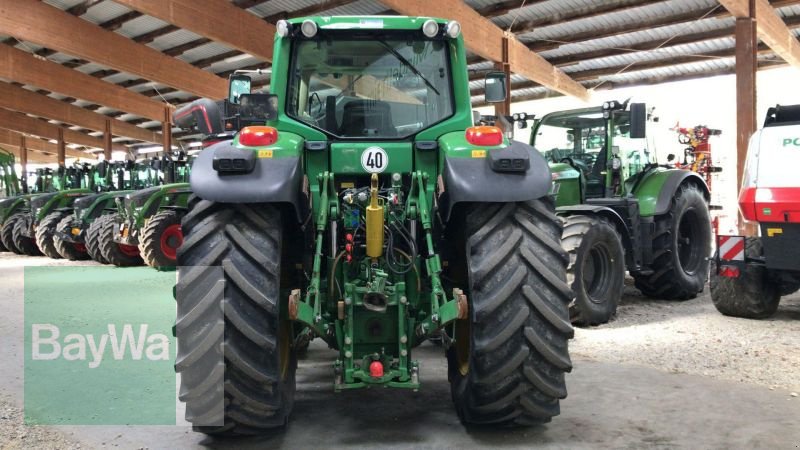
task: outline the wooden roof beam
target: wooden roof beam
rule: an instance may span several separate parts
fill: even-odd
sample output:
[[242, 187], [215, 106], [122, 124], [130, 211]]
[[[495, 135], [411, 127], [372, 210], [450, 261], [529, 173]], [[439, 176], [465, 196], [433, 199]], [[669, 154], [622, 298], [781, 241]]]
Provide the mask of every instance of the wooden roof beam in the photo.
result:
[[227, 82], [219, 77], [164, 54], [147, 46], [139, 44], [117, 33], [105, 30], [85, 20], [81, 19], [50, 5], [34, 0], [0, 0], [0, 32], [78, 57], [146, 78], [208, 98], [221, 98], [227, 95]]
[[[0, 107], [53, 120], [94, 131], [104, 132], [105, 123], [110, 117], [40, 94], [6, 83], [0, 83]], [[135, 125], [116, 119], [112, 119], [113, 135], [128, 137], [146, 142], [160, 142], [160, 136]], [[162, 118], [164, 109], [162, 106]]]
[[[800, 43], [787, 25], [767, 0], [754, 0], [755, 8], [755, 18], [758, 37], [778, 54], [782, 58], [793, 67], [800, 68]], [[721, 4], [737, 18], [750, 18], [750, 0], [719, 0]]]
[[114, 84], [108, 83], [81, 72], [67, 68], [57, 63], [37, 58], [28, 53], [6, 45], [0, 45], [0, 59], [7, 63], [0, 65], [0, 76], [25, 84], [33, 85], [51, 91], [93, 102], [109, 107], [156, 120], [163, 118], [164, 103], [152, 99]]
[[[489, 60], [499, 62], [503, 61], [503, 38], [507, 36], [501, 29], [460, 0], [440, 0], [436, 2], [425, 0], [382, 0], [383, 4], [403, 14], [418, 16], [447, 17], [462, 23], [464, 43], [472, 51]], [[589, 100], [590, 94], [583, 86], [573, 80], [562, 71], [548, 63], [544, 58], [529, 50], [526, 46], [511, 35], [508, 39], [508, 61], [511, 71], [563, 93], [585, 100]]]
[[[246, 11], [227, 1], [213, 0], [115, 0], [119, 3], [146, 14], [222, 43], [267, 61], [272, 61], [273, 51], [273, 37], [276, 31], [274, 25], [265, 22], [257, 16]], [[220, 25], [220, 18], [224, 18], [224, 26]]]
[[[730, 75], [735, 73], [735, 68], [721, 68], [703, 72], [674, 75], [665, 75], [660, 77], [612, 83], [606, 83], [601, 90], [609, 90], [626, 87], [645, 86], [657, 85], [665, 83], [707, 78], [717, 76]], [[522, 96], [512, 97], [512, 103], [516, 103], [554, 97], [561, 97], [563, 94], [549, 90], [545, 92]], [[759, 62], [758, 69], [763, 70], [786, 66], [785, 61], [770, 61], [769, 60]], [[481, 107], [491, 105], [484, 102], [475, 102], [472, 107]]]
[[[571, 72], [570, 75], [573, 79], [579, 82], [590, 82], [588, 81], [600, 82], [599, 78], [605, 76], [612, 76], [621, 72], [626, 73], [652, 69], [668, 67], [711, 59], [733, 58], [735, 55], [735, 48], [727, 48], [722, 50], [697, 54], [673, 57], [667, 57], [663, 59], [638, 63], [632, 65], [626, 64], [596, 69]], [[523, 89], [541, 86], [541, 84], [529, 81], [524, 81], [511, 84], [511, 90]], [[762, 44], [758, 50], [759, 54], [771, 54], [772, 52], [767, 45]], [[470, 90], [470, 96], [480, 95], [483, 91], [483, 88], [475, 88]]]
[[[96, 138], [33, 118], [20, 113], [15, 112], [0, 108], [0, 128], [37, 136], [47, 139], [57, 140], [59, 136], [59, 129], [62, 130], [65, 142], [86, 146], [102, 148], [102, 139]], [[76, 157], [82, 156], [85, 152], [73, 149], [67, 148], [65, 153], [69, 156]], [[125, 150], [125, 148], [120, 146], [119, 150]]]

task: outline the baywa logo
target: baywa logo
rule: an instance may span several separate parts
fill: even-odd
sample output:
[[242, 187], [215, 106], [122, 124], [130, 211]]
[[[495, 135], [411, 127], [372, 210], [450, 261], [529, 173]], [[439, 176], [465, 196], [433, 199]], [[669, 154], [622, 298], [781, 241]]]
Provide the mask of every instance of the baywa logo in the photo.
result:
[[24, 380], [25, 424], [113, 425], [174, 425], [176, 421], [176, 379], [174, 364], [177, 342], [172, 335], [175, 316], [175, 307], [171, 292], [176, 280], [174, 273], [155, 271], [148, 267], [119, 268], [86, 266], [82, 267], [26, 267], [24, 273]]
[[119, 361], [127, 359], [134, 360], [165, 361], [170, 360], [170, 340], [165, 334], [159, 333], [148, 334], [148, 324], [140, 324], [136, 334], [132, 324], [123, 324], [119, 333], [116, 324], [107, 324], [107, 332], [99, 335], [74, 333], [64, 334], [58, 326], [51, 324], [33, 324], [31, 328], [32, 346], [31, 358], [35, 361], [44, 361], [62, 358], [67, 361], [85, 361], [91, 369], [99, 367], [107, 356]]

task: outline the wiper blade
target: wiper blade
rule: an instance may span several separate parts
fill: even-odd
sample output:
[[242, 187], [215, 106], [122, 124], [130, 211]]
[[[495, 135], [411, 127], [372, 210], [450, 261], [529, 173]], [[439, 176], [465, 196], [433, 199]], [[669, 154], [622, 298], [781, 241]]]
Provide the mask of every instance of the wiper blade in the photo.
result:
[[421, 78], [429, 88], [433, 90], [437, 94], [435, 95], [440, 95], [439, 91], [437, 90], [429, 80], [425, 78], [423, 74], [410, 62], [406, 58], [390, 45], [386, 42], [382, 40], [378, 40], [378, 42], [385, 48], [394, 56], [404, 65], [414, 72], [414, 74]]

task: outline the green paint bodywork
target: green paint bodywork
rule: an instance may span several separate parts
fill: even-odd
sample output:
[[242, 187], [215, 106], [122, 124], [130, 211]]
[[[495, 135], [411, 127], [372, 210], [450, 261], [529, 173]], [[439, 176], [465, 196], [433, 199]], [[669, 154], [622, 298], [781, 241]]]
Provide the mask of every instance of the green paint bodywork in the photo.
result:
[[[336, 390], [376, 385], [415, 389], [419, 387], [417, 363], [411, 358], [411, 348], [421, 343], [434, 331], [453, 323], [459, 314], [455, 293], [445, 292], [441, 278], [442, 264], [433, 239], [434, 192], [446, 158], [485, 158], [488, 148], [471, 145], [465, 140], [465, 130], [473, 125], [465, 47], [462, 37], [443, 39], [449, 59], [452, 114], [405, 139], [332, 139], [322, 131], [286, 114], [293, 38], [275, 36], [270, 92], [278, 96], [278, 116], [265, 124], [278, 129], [278, 142], [267, 147], [243, 147], [236, 136], [231, 144], [255, 151], [264, 165], [270, 158], [299, 157], [307, 180], [313, 219], [313, 260], [308, 268], [310, 279], [302, 292], [292, 292], [298, 322], [339, 350], [339, 357], [334, 364]], [[327, 249], [332, 223], [345, 224], [339, 235], [364, 233], [363, 205], [341, 200], [344, 191], [369, 185], [369, 173], [361, 164], [362, 151], [372, 146], [382, 147], [388, 156], [388, 166], [380, 176], [381, 195], [396, 195], [396, 204], [390, 205], [384, 199], [384, 222], [387, 227], [412, 223], [419, 232], [418, 242], [423, 242], [405, 274], [390, 270], [385, 259], [363, 259], [345, 263], [342, 254], [332, 255]], [[380, 27], [388, 37], [393, 31], [413, 30], [412, 39], [424, 40], [420, 29], [428, 17], [342, 17], [299, 18], [288, 20], [296, 28], [306, 19], [314, 21], [321, 30], [356, 30]], [[364, 299], [367, 294], [384, 295], [386, 300], [386, 312], [376, 312], [365, 308]], [[305, 141], [328, 141], [328, 149], [313, 151], [303, 150]], [[384, 377], [371, 377], [367, 367], [373, 361], [382, 361]], [[438, 149], [420, 150], [414, 144], [423, 141], [438, 143]], [[289, 299], [288, 289], [280, 294], [282, 299]], [[282, 311], [288, 310], [288, 302], [284, 300]], [[434, 19], [440, 25], [446, 20]]]

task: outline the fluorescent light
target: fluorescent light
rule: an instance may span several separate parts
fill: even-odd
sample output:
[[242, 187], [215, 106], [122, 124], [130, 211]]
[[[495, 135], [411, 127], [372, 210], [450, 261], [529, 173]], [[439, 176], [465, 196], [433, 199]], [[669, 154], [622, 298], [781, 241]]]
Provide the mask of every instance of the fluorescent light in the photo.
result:
[[188, 147], [193, 148], [198, 147], [202, 147], [203, 145], [203, 143], [201, 142], [192, 142], [188, 144]]
[[[137, 149], [137, 153], [141, 154], [154, 153], [162, 152], [163, 150], [163, 146], [151, 146], [149, 147], [144, 147]], [[178, 147], [172, 145], [171, 149], [174, 150], [178, 150]]]
[[229, 63], [231, 63], [240, 61], [251, 58], [253, 56], [247, 53], [243, 53], [243, 54], [230, 57], [225, 59], [224, 62]]

